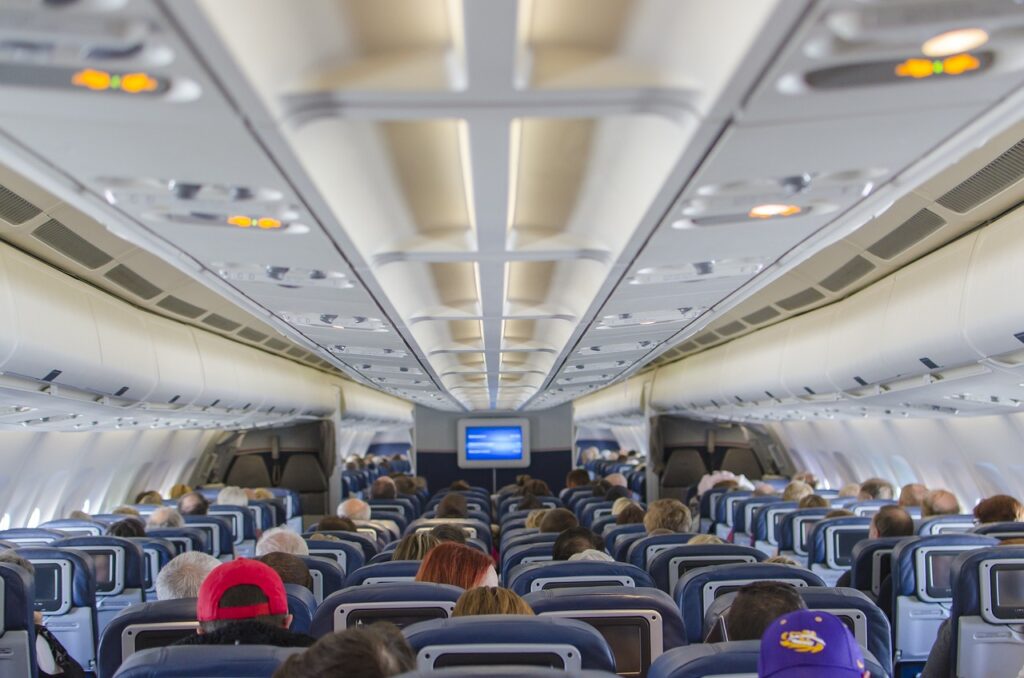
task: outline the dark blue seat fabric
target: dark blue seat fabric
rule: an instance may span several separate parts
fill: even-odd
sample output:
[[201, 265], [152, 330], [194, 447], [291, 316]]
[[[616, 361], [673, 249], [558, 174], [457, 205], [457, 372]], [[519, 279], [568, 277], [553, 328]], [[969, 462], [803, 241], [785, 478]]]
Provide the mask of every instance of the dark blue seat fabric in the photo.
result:
[[235, 646], [172, 646], [145, 650], [130, 656], [117, 673], [117, 678], [180, 678], [183, 674], [195, 678], [266, 678], [274, 673], [278, 666], [291, 655], [301, 653], [306, 648], [282, 648], [260, 645], [239, 645]]
[[917, 524], [916, 534], [920, 536], [927, 536], [935, 534], [960, 533], [973, 531], [975, 526], [973, 515], [969, 514], [956, 514], [954, 515], [940, 515], [924, 518]]
[[404, 532], [410, 521], [402, 514], [392, 510], [387, 510], [380, 508], [373, 508], [371, 512], [371, 521], [389, 521], [394, 522], [398, 529], [399, 533]]
[[113, 676], [124, 660], [123, 649], [123, 641], [127, 634], [136, 633], [139, 625], [156, 624], [170, 624], [196, 621], [196, 599], [180, 599], [176, 600], [154, 601], [131, 606], [113, 619], [104, 629], [101, 636], [97, 657], [99, 678], [109, 678]]
[[631, 565], [615, 562], [587, 561], [552, 561], [522, 564], [510, 571], [505, 586], [520, 595], [548, 588], [560, 588], [568, 586], [612, 586], [653, 587], [653, 582], [648, 574], [642, 570]]
[[328, 560], [311, 555], [307, 556], [298, 556], [306, 565], [309, 569], [314, 582], [314, 597], [321, 601], [335, 592], [344, 588], [346, 573], [335, 560]]
[[509, 549], [519, 546], [527, 545], [546, 544], [553, 544], [559, 538], [559, 533], [543, 533], [537, 531], [510, 537], [508, 540], [502, 540], [501, 544], [503, 553]]
[[[490, 524], [490, 514], [481, 511], [469, 510], [468, 509], [466, 517], [468, 519], [477, 521], [484, 524]], [[437, 519], [436, 510], [432, 509], [423, 513], [421, 517], [424, 519]]]
[[539, 528], [527, 528], [524, 526], [519, 526], [506, 529], [502, 528], [499, 544], [500, 550], [504, 550], [507, 544], [513, 539], [524, 536], [540, 534]]
[[844, 507], [852, 512], [859, 517], [871, 517], [880, 510], [883, 506], [897, 505], [897, 502], [893, 500], [867, 500], [854, 502]]
[[[321, 531], [320, 533], [336, 537], [343, 543], [348, 544], [352, 547], [357, 547], [361, 552], [364, 563], [369, 560], [378, 553], [380, 549], [376, 540], [362, 533], [345, 531]], [[321, 540], [314, 540], [310, 539], [313, 533], [308, 532], [303, 535], [308, 545]], [[323, 543], [328, 544], [338, 544], [338, 542], [324, 540]], [[350, 552], [353, 549], [345, 549], [346, 553]], [[347, 571], [351, 571], [352, 567], [347, 567]]]
[[235, 515], [240, 521], [240, 526], [241, 530], [236, 534], [233, 532], [235, 538], [233, 543], [238, 544], [244, 541], [255, 541], [256, 537], [256, 526], [253, 514], [247, 507], [231, 505], [215, 504], [209, 507], [209, 515], [221, 516], [229, 514]]
[[[601, 671], [566, 671], [558, 669], [524, 666], [494, 666], [487, 668], [486, 677], [491, 678], [616, 678], [617, 674]], [[480, 674], [480, 669], [476, 667], [453, 667], [424, 671], [414, 671], [400, 674], [400, 678], [478, 678]]]
[[9, 564], [0, 564], [0, 598], [3, 604], [0, 631], [0, 651], [4, 660], [0, 672], [10, 670], [9, 676], [27, 675], [35, 676], [37, 672], [35, 642], [35, 627], [33, 613], [33, 583], [30, 575], [19, 567]]
[[54, 548], [66, 548], [79, 549], [87, 552], [91, 550], [106, 547], [115, 547], [123, 549], [125, 557], [124, 570], [124, 589], [144, 589], [145, 566], [143, 550], [141, 545], [128, 539], [103, 535], [105, 536], [85, 536], [71, 537], [53, 542], [50, 546]]
[[[872, 518], [864, 517], [838, 517], [840, 518], [823, 519], [815, 523], [812, 529], [808, 545], [808, 566], [819, 565], [833, 567], [828, 562], [830, 553], [829, 534], [834, 531], [850, 532], [854, 534], [861, 534], [863, 539], [867, 539]], [[836, 554], [832, 553], [833, 559]]]
[[216, 525], [219, 529], [215, 531], [214, 539], [218, 540], [212, 544], [212, 555], [219, 558], [229, 557], [233, 555], [234, 538], [232, 533], [230, 520], [222, 516], [210, 515], [183, 515], [187, 527], [202, 528], [206, 526]]
[[512, 569], [524, 563], [547, 561], [552, 560], [554, 543], [552, 539], [551, 541], [536, 543], [527, 543], [509, 548], [502, 553], [501, 573], [500, 571], [502, 581], [507, 581]]
[[756, 581], [781, 581], [791, 583], [795, 586], [825, 586], [821, 578], [805, 569], [784, 565], [757, 562], [752, 564], [744, 563], [703, 567], [686, 573], [676, 585], [673, 597], [682, 614], [690, 643], [701, 643], [704, 613], [717, 596]]
[[372, 611], [381, 615], [380, 619], [387, 619], [393, 615], [399, 618], [421, 616], [425, 618], [449, 616], [459, 598], [464, 591], [459, 587], [435, 583], [410, 581], [375, 584], [371, 586], [355, 586], [346, 588], [327, 597], [318, 607], [311, 626], [311, 634], [317, 638], [336, 630], [341, 630], [349, 626], [349, 616], [360, 611]]
[[794, 523], [802, 519], [821, 520], [831, 509], [825, 508], [813, 508], [809, 509], [798, 509], [784, 515], [782, 518], [777, 531], [779, 552], [794, 551]]
[[873, 564], [876, 559], [875, 554], [879, 552], [890, 552], [884, 558], [884, 562], [879, 562], [880, 572], [878, 584], [891, 572], [891, 552], [899, 542], [907, 537], [887, 537], [859, 541], [853, 548], [853, 561], [850, 568], [850, 583], [851, 587], [866, 593], [878, 594], [873, 588]]
[[380, 508], [393, 512], [398, 511], [405, 519], [406, 523], [410, 522], [419, 516], [418, 505], [411, 500], [406, 498], [396, 498], [392, 499], [372, 499], [366, 500], [373, 510]]
[[582, 509], [579, 514], [579, 521], [580, 525], [590, 528], [596, 519], [606, 514], [610, 514], [614, 503], [610, 501], [599, 501], [595, 502], [588, 502]]
[[[798, 589], [800, 595], [809, 609], [827, 611], [837, 616], [850, 618], [853, 622], [858, 642], [869, 650], [887, 676], [892, 674], [892, 630], [889, 620], [878, 606], [863, 593], [851, 588], [832, 588], [808, 587]], [[862, 630], [864, 634], [863, 638], [858, 634]], [[863, 622], [863, 629], [859, 628]]]
[[[510, 512], [516, 510], [523, 497], [517, 496], [513, 496], [502, 500], [499, 505], [498, 516], [503, 517]], [[558, 508], [563, 506], [562, 502], [558, 497], [552, 496], [539, 496], [535, 498], [541, 504], [543, 508]]]
[[366, 561], [363, 544], [352, 541], [334, 541], [319, 539], [310, 539], [305, 540], [311, 556], [330, 557], [341, 567], [346, 575], [364, 565]]
[[286, 514], [286, 521], [303, 515], [303, 510], [299, 493], [295, 491], [285, 488], [275, 487], [273, 488], [268, 488], [275, 497], [283, 499], [285, 503], [287, 515]]
[[716, 520], [716, 524], [720, 525], [724, 523], [730, 527], [734, 527], [734, 510], [737, 503], [753, 497], [753, 492], [748, 490], [732, 490], [718, 497], [715, 510]]
[[685, 544], [678, 546], [673, 546], [657, 554], [648, 564], [647, 571], [651, 576], [657, 588], [671, 595], [678, 579], [680, 568], [700, 567], [718, 563], [733, 563], [737, 562], [758, 563], [768, 558], [765, 554], [753, 548], [732, 544], [703, 544], [695, 545]]
[[106, 524], [92, 520], [70, 519], [57, 519], [40, 524], [38, 528], [57, 530], [62, 532], [69, 536], [99, 536], [105, 534], [106, 530]]
[[277, 512], [278, 508], [271, 500], [249, 500], [248, 507], [253, 516], [254, 524], [255, 528], [260, 532], [265, 531], [281, 523], [277, 519]]
[[490, 525], [478, 521], [466, 519], [418, 519], [409, 525], [405, 532], [407, 534], [418, 531], [423, 528], [432, 528], [441, 524], [451, 524], [459, 527], [468, 528], [475, 532], [475, 538], [484, 542], [489, 550], [493, 547]]
[[649, 562], [658, 553], [671, 547], [687, 544], [697, 534], [691, 533], [678, 533], [668, 535], [642, 536], [638, 539], [631, 542], [626, 554], [625, 561], [631, 564], [646, 570]]
[[[150, 529], [146, 531], [147, 536], [169, 541], [175, 545], [177, 551], [176, 555], [189, 550], [200, 551], [212, 555], [213, 548], [205, 532], [199, 529], [186, 527], [184, 528], [162, 528]], [[182, 548], [182, 544], [188, 544], [188, 549]]]
[[717, 489], [711, 489], [707, 491], [700, 497], [699, 506], [699, 513], [701, 518], [714, 521], [713, 510], [716, 506], [718, 497], [726, 493], [726, 488], [719, 488]]
[[382, 581], [410, 581], [414, 579], [420, 567], [420, 561], [390, 561], [390, 562], [365, 565], [348, 574], [345, 585], [347, 587], [376, 583]]
[[[747, 530], [755, 541], [768, 542], [770, 533], [768, 520], [772, 510], [779, 511], [792, 511], [798, 509], [798, 502], [786, 502], [781, 500], [770, 505], [765, 504], [760, 506], [755, 510], [752, 530]], [[778, 541], [778, 535], [774, 541]]]
[[603, 534], [604, 530], [616, 525], [617, 525], [617, 516], [609, 514], [594, 520], [590, 526], [590, 529], [594, 532], [599, 535]]
[[607, 534], [602, 535], [605, 541], [605, 548], [617, 560], [621, 562], [626, 562], [626, 555], [631, 544], [647, 535], [646, 528], [641, 524], [628, 524], [626, 525], [618, 525], [608, 531]]
[[[492, 662], [507, 666], [515, 663], [513, 646], [520, 646], [523, 652], [542, 651], [546, 648], [559, 649], [558, 646], [571, 648], [569, 662], [579, 661], [581, 668], [615, 672], [615, 662], [610, 648], [599, 632], [589, 625], [575, 620], [550, 617], [525, 617], [513, 615], [482, 615], [421, 622], [405, 628], [404, 634], [418, 656], [419, 669], [424, 669], [426, 663], [440, 660], [443, 665], [445, 653], [435, 649], [455, 646], [462, 652], [470, 654], [479, 661], [478, 666], [485, 666]], [[499, 658], [488, 661], [486, 655], [495, 655], [497, 642], [501, 645]], [[471, 665], [472, 659], [464, 657], [460, 665]]]
[[137, 544], [143, 549], [144, 587], [147, 592], [155, 592], [155, 583], [158, 572], [172, 559], [177, 555], [177, 548], [174, 543], [158, 537], [147, 536], [126, 538]]
[[12, 542], [24, 546], [31, 546], [51, 544], [53, 542], [71, 535], [54, 529], [34, 528], [13, 528], [0, 531], [0, 540]]
[[772, 496], [752, 496], [748, 498], [738, 501], [733, 504], [732, 518], [732, 523], [735, 533], [741, 533], [750, 534], [751, 530], [748, 527], [748, 515], [751, 519], [749, 523], [753, 523], [753, 515], [757, 509], [768, 504], [778, 503], [782, 501], [780, 497]]
[[593, 492], [593, 488], [589, 486], [580, 486], [582, 487], [566, 488], [559, 492], [559, 497], [566, 507], [570, 507], [575, 499], [586, 496], [592, 496]]
[[[1024, 522], [1001, 522], [999, 523], [991, 523], [979, 525], [973, 529], [973, 533], [977, 534], [990, 536], [999, 539], [1020, 538], [1024, 538]], [[1, 534], [0, 538], [4, 538]]]
[[915, 564], [915, 559], [918, 551], [923, 548], [952, 547], [960, 547], [981, 548], [998, 545], [998, 540], [992, 537], [974, 534], [948, 534], [923, 537], [909, 537], [902, 540], [893, 548], [891, 567], [893, 601], [900, 596], [916, 596], [918, 587]]
[[317, 603], [313, 594], [309, 589], [297, 584], [285, 583], [284, 587], [286, 592], [289, 612], [293, 617], [290, 630], [299, 633], [308, 633], [311, 626], [313, 616], [317, 608]]
[[[706, 676], [757, 675], [757, 667], [760, 650], [760, 641], [750, 640], [692, 645], [675, 649], [662, 655], [651, 667], [646, 678], [702, 678]], [[865, 662], [872, 678], [890, 678], [871, 653], [865, 653]]]

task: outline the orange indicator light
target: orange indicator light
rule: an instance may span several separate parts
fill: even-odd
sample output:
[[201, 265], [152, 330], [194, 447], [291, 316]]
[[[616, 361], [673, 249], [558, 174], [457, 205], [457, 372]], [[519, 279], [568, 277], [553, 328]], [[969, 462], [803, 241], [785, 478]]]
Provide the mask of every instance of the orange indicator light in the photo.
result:
[[91, 69], [85, 69], [75, 73], [72, 78], [72, 84], [81, 87], [96, 91], [102, 91], [110, 88], [111, 77], [109, 73], [102, 71]]
[[227, 223], [240, 228], [249, 228], [255, 226], [260, 229], [267, 230], [279, 229], [283, 225], [281, 221], [277, 219], [268, 217], [261, 217], [257, 218], [241, 215], [232, 215], [227, 218]]
[[250, 217], [238, 215], [228, 216], [227, 223], [234, 226], [242, 228], [248, 228], [253, 225], [253, 221]]
[[971, 54], [964, 53], [942, 59], [931, 59], [911, 58], [897, 65], [894, 73], [899, 77], [907, 77], [917, 79], [921, 79], [943, 74], [954, 76], [979, 69], [981, 65], [980, 60]]
[[949, 57], [943, 60], [943, 71], [949, 75], [957, 75], [980, 68], [980, 61], [974, 56], [967, 53]]
[[94, 69], [83, 69], [72, 76], [71, 83], [75, 86], [81, 87], [95, 91], [119, 90], [131, 94], [155, 91], [159, 85], [159, 81], [149, 75], [144, 73], [112, 74], [108, 72]]
[[271, 218], [264, 217], [257, 220], [256, 225], [261, 229], [276, 229], [281, 228], [282, 224], [279, 220]]
[[130, 73], [122, 76], [120, 82], [120, 89], [129, 93], [136, 93], [153, 91], [157, 89], [158, 81], [154, 78], [144, 73]]

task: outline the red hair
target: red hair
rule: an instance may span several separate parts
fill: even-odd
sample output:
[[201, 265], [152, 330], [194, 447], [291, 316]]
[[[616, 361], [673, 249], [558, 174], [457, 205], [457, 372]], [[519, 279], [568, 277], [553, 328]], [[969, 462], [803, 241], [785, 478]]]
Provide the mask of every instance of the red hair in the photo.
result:
[[416, 581], [421, 581], [454, 585], [468, 590], [478, 585], [486, 574], [487, 570], [494, 564], [490, 557], [474, 548], [452, 542], [444, 542], [429, 551], [417, 572]]

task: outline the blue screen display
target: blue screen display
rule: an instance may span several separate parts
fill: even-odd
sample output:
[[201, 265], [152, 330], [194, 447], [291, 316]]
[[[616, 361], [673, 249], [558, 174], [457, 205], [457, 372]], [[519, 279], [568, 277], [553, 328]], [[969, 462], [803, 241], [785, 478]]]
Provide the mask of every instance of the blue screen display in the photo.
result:
[[490, 426], [467, 426], [465, 430], [465, 441], [466, 459], [470, 461], [483, 461], [516, 460], [523, 458], [523, 432], [520, 426], [506, 426], [502, 427]]

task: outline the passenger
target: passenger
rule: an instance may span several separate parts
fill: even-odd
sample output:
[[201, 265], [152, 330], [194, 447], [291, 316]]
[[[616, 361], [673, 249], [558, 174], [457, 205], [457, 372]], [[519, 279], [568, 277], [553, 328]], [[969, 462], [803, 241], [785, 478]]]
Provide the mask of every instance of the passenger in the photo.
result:
[[826, 498], [814, 494], [803, 497], [799, 500], [798, 507], [800, 509], [815, 508], [829, 508], [830, 504]]
[[739, 589], [725, 617], [725, 625], [728, 641], [758, 640], [775, 620], [783, 615], [800, 610], [807, 610], [806, 605], [794, 586], [786, 583], [769, 581], [757, 581], [743, 586]]
[[727, 543], [718, 536], [710, 534], [697, 534], [685, 543], [688, 545], [719, 545]]
[[276, 572], [262, 562], [242, 558], [218, 566], [206, 578], [200, 588], [196, 609], [196, 617], [200, 624], [196, 634], [178, 641], [174, 645], [271, 645], [281, 647], [309, 647], [315, 640], [307, 635], [289, 632], [293, 616], [288, 613], [287, 598], [283, 583]]
[[683, 503], [676, 499], [665, 498], [656, 500], [650, 504], [643, 521], [646, 531], [650, 534], [654, 529], [664, 528], [676, 533], [683, 533], [690, 532], [692, 524], [692, 519], [690, 511]]
[[209, 503], [202, 494], [193, 491], [181, 496], [178, 501], [178, 511], [183, 515], [206, 515], [208, 511]]
[[169, 499], [176, 500], [187, 493], [192, 492], [192, 488], [188, 485], [183, 483], [176, 483], [171, 488], [168, 497]]
[[423, 560], [414, 580], [454, 585], [467, 590], [479, 586], [498, 586], [498, 577], [491, 558], [472, 547], [451, 543], [442, 543], [431, 550]]
[[168, 600], [190, 598], [197, 598], [202, 583], [209, 574], [222, 563], [214, 557], [200, 551], [188, 551], [174, 557], [159, 571], [155, 584], [157, 600]]
[[857, 497], [860, 493], [860, 483], [849, 483], [840, 488], [838, 496], [841, 497]]
[[588, 550], [604, 550], [604, 540], [598, 535], [586, 527], [578, 526], [562, 531], [554, 544], [552, 552], [552, 559], [556, 561], [568, 561], [573, 556]]
[[622, 487], [624, 488], [628, 486], [628, 483], [626, 478], [623, 474], [619, 473], [613, 473], [605, 477], [605, 479], [611, 486], [616, 487]]
[[274, 552], [279, 552], [302, 556], [309, 556], [308, 546], [301, 536], [285, 527], [276, 527], [265, 531], [256, 544], [255, 553], [257, 557]]
[[369, 521], [371, 518], [371, 508], [369, 504], [357, 498], [351, 498], [342, 502], [338, 505], [336, 513], [338, 517], [347, 517], [356, 523]]
[[982, 524], [1005, 522], [1021, 522], [1024, 518], [1024, 506], [1016, 499], [1007, 495], [995, 495], [981, 501], [975, 506], [973, 514], [977, 523]]
[[584, 465], [590, 462], [598, 460], [600, 457], [600, 450], [595, 446], [591, 446], [584, 449], [580, 454], [580, 463]]
[[496, 587], [484, 587], [480, 586], [466, 591], [459, 598], [451, 615], [453, 617], [488, 615], [522, 615], [531, 616], [535, 614], [532, 608], [520, 596], [508, 589]]
[[420, 492], [427, 492], [428, 484], [426, 478], [422, 476], [414, 476], [413, 478], [416, 490], [413, 494]]
[[830, 678], [869, 678], [862, 652], [855, 638], [840, 619], [827, 612], [814, 610], [801, 610], [783, 616], [770, 625], [761, 638], [758, 671], [759, 678], [796, 678], [808, 676], [826, 676]]
[[136, 509], [130, 506], [123, 505], [115, 508], [111, 511], [112, 514], [129, 516], [137, 518], [141, 517], [140, 512]]
[[571, 561], [589, 561], [614, 562], [614, 558], [605, 551], [593, 549], [589, 549], [573, 555], [568, 559]]
[[86, 520], [91, 521], [93, 516], [81, 510], [76, 510], [71, 511], [68, 515], [68, 519], [79, 520]]
[[242, 488], [235, 486], [228, 486], [220, 490], [217, 496], [215, 503], [219, 505], [239, 506], [244, 507], [248, 506], [249, 498], [246, 493]]
[[[35, 631], [35, 649], [38, 673], [39, 678], [47, 678], [51, 676], [59, 676], [63, 678], [85, 678], [86, 674], [83, 668], [67, 651], [59, 641], [43, 624], [43, 617], [40, 611], [33, 612]], [[35, 568], [33, 564], [13, 550], [2, 550], [0, 554], [0, 563], [20, 568], [29, 575], [30, 579], [35, 580]]]
[[590, 477], [588, 472], [585, 469], [577, 468], [570, 471], [566, 476], [565, 483], [567, 489], [573, 489], [587, 486], [590, 482]]
[[646, 514], [642, 507], [630, 501], [630, 504], [616, 516], [616, 525], [639, 524], [644, 522]]
[[265, 564], [276, 572], [284, 584], [295, 584], [303, 587], [313, 593], [313, 578], [307, 565], [298, 556], [277, 551], [265, 554], [255, 559]]
[[922, 506], [924, 500], [928, 493], [928, 489], [923, 484], [917, 483], [911, 483], [901, 487], [898, 503], [899, 506], [904, 507]]
[[547, 483], [539, 479], [530, 479], [523, 484], [522, 489], [522, 494], [530, 493], [537, 497], [548, 497], [553, 495]]
[[709, 474], [705, 474], [698, 483], [697, 492], [698, 497], [711, 489], [715, 489], [719, 483], [727, 480], [731, 481], [735, 481], [735, 474], [729, 471], [721, 470]]
[[412, 671], [416, 668], [416, 655], [398, 628], [387, 622], [379, 622], [371, 625], [352, 627], [340, 632], [329, 633], [321, 638], [305, 652], [288, 657], [274, 673], [272, 678], [334, 678], [341, 675], [347, 678], [387, 678]]
[[859, 501], [880, 500], [890, 500], [894, 499], [895, 493], [895, 489], [892, 483], [880, 478], [870, 478], [862, 483], [858, 495]]
[[568, 529], [576, 527], [580, 524], [575, 515], [567, 509], [562, 508], [550, 509], [546, 514], [541, 521], [539, 528], [541, 533], [561, 533]]
[[450, 542], [465, 545], [467, 541], [467, 534], [463, 529], [453, 524], [441, 524], [431, 528], [430, 533], [440, 542]]
[[108, 526], [106, 532], [108, 536], [133, 538], [138, 537], [145, 537], [145, 525], [140, 519], [129, 517], [123, 520], [120, 520]]
[[611, 511], [611, 515], [617, 516], [627, 507], [635, 504], [629, 497], [619, 497], [614, 502]]
[[516, 511], [529, 510], [534, 510], [542, 508], [543, 506], [539, 499], [531, 493], [525, 493], [516, 506]]
[[184, 519], [180, 513], [175, 509], [171, 507], [162, 507], [155, 510], [149, 517], [146, 523], [146, 529], [171, 528], [179, 528], [184, 527], [185, 523]]
[[664, 528], [657, 528], [647, 533], [648, 536], [666, 536], [676, 534], [674, 531]]
[[408, 533], [399, 543], [393, 554], [392, 560], [406, 560], [421, 561], [429, 551], [442, 542], [430, 531]]
[[713, 485], [711, 489], [723, 489], [727, 491], [735, 490], [740, 489], [740, 484], [738, 480], [733, 479], [724, 479], [717, 482]]
[[158, 492], [152, 490], [148, 490], [138, 494], [135, 498], [134, 504], [141, 505], [162, 505], [163, 501], [162, 495]]
[[806, 471], [795, 474], [791, 480], [803, 482], [810, 486], [812, 489], [816, 489], [819, 482], [819, 479], [811, 472]]
[[839, 508], [831, 510], [825, 514], [824, 519], [828, 519], [850, 517], [855, 517], [855, 515], [852, 511], [845, 509]]
[[960, 514], [962, 510], [959, 502], [953, 493], [944, 489], [936, 489], [927, 493], [921, 505], [922, 518], [925, 518], [938, 515], [955, 515]]
[[388, 476], [379, 476], [372, 484], [370, 490], [370, 495], [372, 499], [396, 499], [398, 494], [395, 482]]
[[801, 481], [791, 481], [784, 490], [782, 496], [783, 501], [799, 501], [805, 497], [813, 495], [814, 491], [811, 486]]
[[763, 563], [773, 564], [777, 564], [806, 569], [804, 566], [788, 556], [776, 555], [766, 559]]
[[327, 515], [320, 519], [317, 525], [317, 532], [323, 531], [330, 532], [334, 531], [353, 532], [359, 531], [356, 525], [350, 518]]
[[394, 479], [398, 493], [400, 497], [411, 496], [416, 495], [416, 488], [415, 481], [409, 476], [402, 475], [400, 476], [395, 476]]
[[915, 530], [913, 520], [907, 512], [898, 506], [884, 506], [872, 517], [869, 529], [869, 539], [874, 539], [888, 537], [906, 537], [913, 536]]
[[756, 497], [775, 496], [776, 492], [774, 487], [766, 483], [760, 482], [762, 483], [756, 483], [752, 495]]
[[274, 497], [273, 493], [268, 488], [245, 488], [245, 492], [250, 502], [255, 501], [265, 501], [273, 499]]
[[470, 484], [464, 480], [456, 480], [448, 487], [452, 491], [469, 491], [471, 488]]
[[339, 537], [327, 532], [315, 532], [307, 537], [309, 541], [326, 541], [339, 543], [344, 541]]
[[627, 498], [632, 500], [632, 493], [627, 488], [619, 486], [611, 486], [606, 492], [604, 497], [605, 501], [609, 501], [613, 502], [617, 501], [621, 498]]
[[435, 513], [435, 517], [441, 519], [465, 519], [468, 515], [468, 508], [466, 496], [459, 494], [452, 493], [445, 496], [437, 506]]
[[530, 512], [527, 516], [524, 525], [525, 528], [539, 528], [540, 523], [546, 513], [547, 513], [548, 509], [538, 509]]

